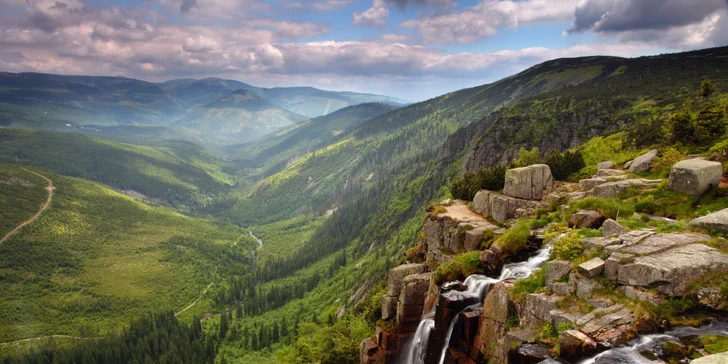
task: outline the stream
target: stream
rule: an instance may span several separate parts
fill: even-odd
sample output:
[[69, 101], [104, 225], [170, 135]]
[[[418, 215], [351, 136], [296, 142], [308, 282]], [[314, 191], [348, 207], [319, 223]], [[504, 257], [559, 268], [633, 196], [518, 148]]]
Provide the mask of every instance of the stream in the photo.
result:
[[[464, 283], [467, 287], [467, 291], [459, 291], [453, 290], [442, 294], [445, 295], [460, 295], [471, 298], [477, 298], [478, 303], [462, 310], [464, 311], [473, 306], [482, 305], [483, 302], [490, 288], [495, 284], [506, 279], [522, 279], [528, 277], [532, 272], [538, 268], [548, 259], [550, 252], [550, 246], [538, 251], [526, 261], [508, 264], [504, 266], [499, 277], [494, 278], [476, 274], [469, 276]], [[419, 364], [424, 363], [429, 338], [430, 334], [435, 327], [434, 321], [431, 317], [435, 313], [433, 312], [426, 315], [420, 323], [407, 353], [405, 363], [410, 364]], [[443, 348], [440, 351], [439, 364], [444, 363], [445, 358], [453, 330], [457, 321], [458, 313], [449, 325]]]
[[253, 234], [252, 230], [249, 230], [249, 235], [256, 240], [259, 245], [259, 248], [262, 248], [263, 246], [263, 240], [259, 238]]

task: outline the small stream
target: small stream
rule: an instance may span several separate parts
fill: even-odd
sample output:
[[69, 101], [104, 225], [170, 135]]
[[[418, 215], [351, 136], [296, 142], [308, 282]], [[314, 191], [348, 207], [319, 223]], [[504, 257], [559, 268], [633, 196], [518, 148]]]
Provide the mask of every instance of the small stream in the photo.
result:
[[249, 235], [256, 240], [259, 246], [259, 248], [262, 248], [263, 246], [263, 240], [259, 238], [253, 234], [252, 230], [249, 230]]

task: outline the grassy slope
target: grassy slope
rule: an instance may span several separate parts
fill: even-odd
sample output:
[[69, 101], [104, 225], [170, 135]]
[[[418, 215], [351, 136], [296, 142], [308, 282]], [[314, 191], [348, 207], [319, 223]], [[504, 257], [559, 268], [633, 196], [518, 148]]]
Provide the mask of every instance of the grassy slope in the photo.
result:
[[47, 182], [41, 178], [17, 166], [8, 164], [0, 164], [0, 190], [2, 190], [2, 194], [0, 194], [0, 206], [4, 206], [0, 211], [0, 239], [22, 222], [34, 215], [42, 204], [46, 201], [47, 193], [45, 189]]
[[113, 142], [104, 139], [73, 134], [30, 130], [0, 129], [0, 161], [31, 165], [65, 175], [95, 180], [123, 190], [135, 190], [152, 198], [177, 206], [192, 206], [204, 201], [212, 195], [226, 190], [233, 182], [233, 178], [225, 171], [225, 162], [208, 154], [193, 144], [185, 142], [166, 142], [154, 147], [143, 146]]
[[[80, 327], [96, 328], [103, 334], [126, 324], [129, 318], [150, 311], [182, 309], [194, 301], [209, 283], [216, 282], [216, 261], [204, 249], [237, 249], [248, 253], [254, 244], [238, 227], [214, 225], [205, 220], [189, 218], [166, 209], [147, 206], [93, 182], [42, 172], [54, 181], [56, 192], [52, 205], [38, 219], [0, 246], [0, 324], [3, 328], [0, 342], [52, 334], [77, 334]], [[0, 189], [3, 199], [11, 190]], [[232, 243], [244, 239], [232, 248]], [[200, 312], [198, 307], [190, 312]]]

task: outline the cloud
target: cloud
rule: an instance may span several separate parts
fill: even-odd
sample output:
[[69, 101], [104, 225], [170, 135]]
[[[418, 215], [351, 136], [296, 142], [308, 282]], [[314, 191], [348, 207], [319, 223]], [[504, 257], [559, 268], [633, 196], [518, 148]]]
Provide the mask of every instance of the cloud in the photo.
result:
[[722, 0], [584, 0], [576, 6], [574, 23], [569, 33], [591, 31], [606, 37], [614, 37], [624, 42], [638, 41], [649, 42], [676, 49], [694, 48], [721, 45], [728, 41], [728, 1]]
[[529, 0], [523, 1], [501, 0], [494, 1], [486, 0], [473, 7], [467, 8], [460, 12], [414, 20], [404, 21], [400, 26], [417, 29], [421, 35], [425, 43], [443, 44], [454, 43], [469, 43], [494, 35], [500, 27], [516, 27], [524, 24], [571, 21], [577, 0]]
[[283, 5], [284, 7], [300, 9], [311, 9], [317, 11], [331, 11], [341, 9], [347, 6], [353, 2], [353, 0], [318, 0], [320, 1], [306, 2], [304, 3], [296, 1], [284, 2]]
[[331, 28], [330, 25], [311, 22], [283, 21], [271, 20], [254, 20], [249, 22], [249, 25], [262, 28], [271, 29], [278, 38], [293, 40], [300, 38], [313, 37], [325, 34], [329, 32]]
[[359, 25], [376, 26], [380, 27], [385, 25], [389, 15], [389, 11], [387, 6], [384, 0], [374, 0], [372, 6], [372, 7], [361, 13], [357, 12], [353, 12], [353, 19], [352, 23], [355, 25]]
[[401, 8], [404, 8], [411, 4], [414, 5], [433, 5], [442, 7], [443, 6], [451, 6], [455, 5], [455, 2], [450, 0], [386, 0], [387, 2], [392, 3]]

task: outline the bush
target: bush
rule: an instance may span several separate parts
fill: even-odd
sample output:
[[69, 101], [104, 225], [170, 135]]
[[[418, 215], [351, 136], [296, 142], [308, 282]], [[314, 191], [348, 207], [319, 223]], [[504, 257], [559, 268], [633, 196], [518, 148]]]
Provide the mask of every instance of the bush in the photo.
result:
[[566, 180], [569, 176], [585, 167], [585, 163], [581, 151], [575, 150], [568, 150], [561, 153], [553, 151], [545, 157], [543, 163], [548, 165], [555, 180]]
[[682, 108], [675, 111], [671, 117], [671, 121], [672, 141], [676, 143], [682, 143], [688, 145], [693, 143], [695, 132], [695, 122], [693, 116], [690, 112], [689, 105], [685, 104]]
[[673, 165], [683, 159], [685, 155], [676, 149], [672, 147], [663, 150], [660, 155], [656, 158], [651, 167], [652, 171], [665, 176], [668, 175]]
[[484, 189], [494, 191], [502, 190], [505, 183], [505, 173], [507, 169], [504, 165], [497, 165], [489, 169], [483, 168], [479, 169], [476, 173], [465, 173], [464, 175], [453, 180], [449, 187], [450, 192], [453, 198], [471, 201], [479, 190]]
[[624, 141], [624, 145], [630, 145], [639, 148], [650, 146], [662, 143], [666, 138], [664, 127], [665, 121], [663, 117], [655, 115], [649, 118], [640, 120], [634, 123], [626, 132]]
[[577, 231], [571, 231], [560, 237], [556, 237], [551, 241], [552, 247], [551, 255], [558, 259], [565, 260], [574, 260], [580, 257], [584, 250], [581, 244], [582, 237], [578, 233]]
[[500, 248], [511, 253], [515, 253], [527, 247], [528, 238], [531, 234], [531, 220], [522, 219], [517, 222], [516, 225], [508, 229], [504, 234], [497, 238], [494, 244]]
[[526, 148], [521, 147], [519, 151], [517, 159], [516, 158], [513, 162], [511, 166], [515, 168], [522, 167], [540, 163], [540, 153], [537, 147], [533, 147], [530, 151], [525, 149]]
[[425, 261], [425, 253], [422, 246], [421, 242], [416, 245], [416, 246], [411, 248], [407, 250], [405, 254], [406, 260], [412, 262], [417, 263], [421, 263]]
[[480, 251], [474, 251], [458, 255], [453, 261], [442, 264], [437, 269], [435, 273], [435, 279], [438, 284], [458, 279], [463, 279], [470, 275], [479, 271], [480, 267]]
[[695, 136], [696, 142], [703, 144], [711, 144], [726, 134], [726, 124], [728, 123], [728, 119], [726, 119], [726, 111], [724, 107], [716, 103], [712, 103], [701, 110], [696, 119], [695, 131], [696, 135]]

